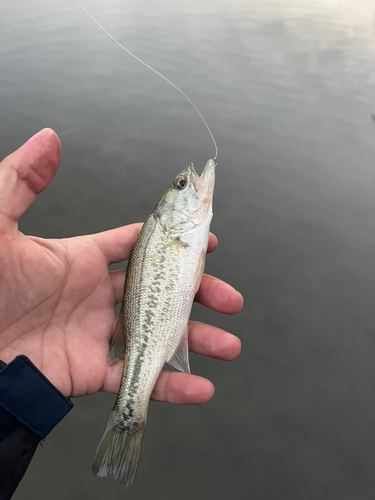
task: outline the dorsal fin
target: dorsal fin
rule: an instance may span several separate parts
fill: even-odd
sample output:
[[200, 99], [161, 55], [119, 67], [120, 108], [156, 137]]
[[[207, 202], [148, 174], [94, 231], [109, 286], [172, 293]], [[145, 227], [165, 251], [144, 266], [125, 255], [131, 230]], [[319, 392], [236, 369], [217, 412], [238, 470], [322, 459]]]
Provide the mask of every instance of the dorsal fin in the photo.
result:
[[126, 347], [125, 335], [123, 325], [123, 308], [121, 308], [111, 339], [107, 360], [109, 365], [111, 365], [118, 361], [119, 359], [123, 359], [125, 355], [125, 345]]

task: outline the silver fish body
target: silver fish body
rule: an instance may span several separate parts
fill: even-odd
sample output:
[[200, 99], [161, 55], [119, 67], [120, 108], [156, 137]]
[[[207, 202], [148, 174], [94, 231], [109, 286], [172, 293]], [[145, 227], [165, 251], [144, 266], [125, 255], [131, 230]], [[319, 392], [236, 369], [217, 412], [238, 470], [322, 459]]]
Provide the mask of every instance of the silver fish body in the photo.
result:
[[100, 477], [112, 475], [121, 483], [127, 486], [133, 481], [138, 467], [150, 396], [163, 366], [167, 362], [181, 371], [190, 372], [188, 356], [188, 341], [187, 336], [188, 322], [194, 297], [199, 287], [203, 272], [212, 215], [212, 202], [216, 162], [210, 159], [199, 177], [192, 164], [180, 173], [152, 211], [144, 224], [131, 256], [128, 268], [123, 302], [110, 348], [110, 358], [112, 362], [124, 357], [124, 366], [120, 389], [93, 464], [93, 474]]

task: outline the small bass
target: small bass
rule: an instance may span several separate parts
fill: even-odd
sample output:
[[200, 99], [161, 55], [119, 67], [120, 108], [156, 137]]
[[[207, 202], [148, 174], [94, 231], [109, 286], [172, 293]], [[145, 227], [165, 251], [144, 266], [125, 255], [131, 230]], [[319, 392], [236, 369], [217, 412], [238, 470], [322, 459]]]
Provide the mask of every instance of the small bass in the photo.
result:
[[149, 401], [154, 386], [166, 361], [180, 371], [190, 373], [188, 353], [188, 322], [194, 297], [199, 287], [203, 273], [212, 215], [212, 202], [215, 179], [216, 160], [211, 159], [207, 163], [200, 177], [191, 164], [179, 174], [147, 218], [134, 248], [129, 262], [122, 306], [111, 342], [109, 356], [111, 363], [124, 357], [124, 365], [120, 389], [95, 457], [92, 470], [95, 476], [104, 477], [112, 475], [119, 483], [129, 486], [135, 477], [139, 463]]

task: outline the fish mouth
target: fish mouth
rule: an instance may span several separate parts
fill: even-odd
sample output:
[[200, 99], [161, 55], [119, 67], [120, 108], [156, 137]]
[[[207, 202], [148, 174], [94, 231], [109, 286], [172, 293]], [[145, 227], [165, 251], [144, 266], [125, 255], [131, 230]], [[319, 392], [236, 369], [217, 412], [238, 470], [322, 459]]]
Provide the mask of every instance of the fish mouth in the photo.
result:
[[202, 181], [200, 177], [196, 171], [193, 163], [190, 163], [188, 168], [189, 170], [190, 176], [189, 174], [190, 180], [191, 182], [196, 192], [197, 192], [202, 189]]
[[207, 161], [207, 162], [200, 177], [201, 182], [202, 182], [207, 186], [208, 186], [214, 182], [215, 176], [215, 171], [217, 164], [215, 160], [211, 159]]
[[192, 173], [198, 175], [195, 169], [193, 162], [189, 164], [189, 167]]
[[203, 170], [201, 175], [199, 176], [195, 169], [193, 162], [188, 166], [188, 170], [190, 174], [190, 180], [192, 183], [196, 192], [201, 191], [205, 191], [210, 188], [210, 186], [214, 184], [215, 174], [215, 169], [217, 164], [214, 159], [207, 160], [207, 162]]

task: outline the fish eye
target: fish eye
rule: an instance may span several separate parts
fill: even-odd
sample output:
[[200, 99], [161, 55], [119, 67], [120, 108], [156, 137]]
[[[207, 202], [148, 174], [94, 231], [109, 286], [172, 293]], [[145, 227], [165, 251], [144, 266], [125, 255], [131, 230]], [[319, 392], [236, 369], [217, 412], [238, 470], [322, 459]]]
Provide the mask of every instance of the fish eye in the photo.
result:
[[177, 177], [175, 181], [175, 185], [178, 189], [182, 189], [181, 190], [185, 188], [187, 183], [185, 178], [183, 177]]

